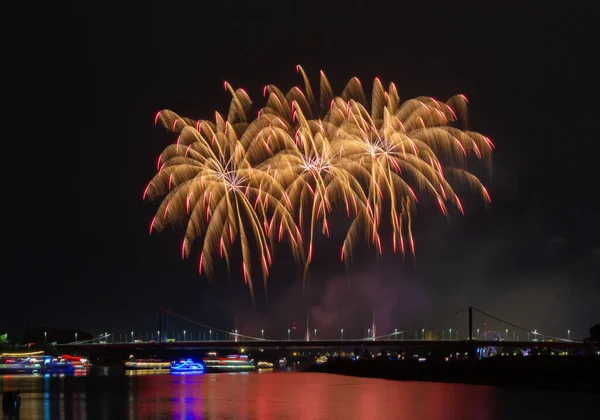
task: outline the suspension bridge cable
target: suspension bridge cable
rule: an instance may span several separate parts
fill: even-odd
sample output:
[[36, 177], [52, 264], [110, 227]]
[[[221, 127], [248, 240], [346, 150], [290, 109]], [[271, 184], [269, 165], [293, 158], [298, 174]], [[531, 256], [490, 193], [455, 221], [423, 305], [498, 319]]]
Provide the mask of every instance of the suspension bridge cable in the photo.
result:
[[251, 336], [235, 333], [225, 330], [213, 327], [209, 325], [196, 321], [177, 313], [171, 311], [166, 309], [161, 309], [161, 311], [191, 323], [216, 331], [235, 336], [245, 338], [251, 339], [259, 341], [272, 341], [265, 339]]
[[[411, 328], [407, 328], [402, 330], [403, 331], [393, 332], [388, 334], [384, 334], [380, 336], [373, 338], [376, 339], [390, 337], [396, 335], [413, 331], [417, 332], [420, 328], [412, 327]], [[435, 321], [440, 320], [445, 320], [445, 319], [450, 317], [451, 316], [455, 316], [468, 309], [468, 307], [464, 307], [452, 313], [442, 316], [435, 320]], [[426, 322], [425, 322], [430, 328], [431, 326], [434, 321], [430, 320]], [[371, 338], [366, 338], [367, 341]]]
[[[109, 333], [101, 334], [100, 333], [99, 337], [107, 337], [116, 335], [116, 334], [124, 332], [133, 329], [133, 325], [128, 325], [128, 326], [115, 330]], [[97, 339], [99, 338], [94, 336], [90, 339], [86, 340], [78, 340], [70, 342], [64, 344], [86, 344], [92, 342]], [[145, 322], [153, 316], [149, 315], [148, 315], [142, 319], [138, 324], [141, 323]]]
[[499, 322], [504, 323], [513, 327], [514, 328], [533, 333], [536, 335], [541, 335], [553, 339], [565, 341], [574, 341], [572, 340], [566, 340], [563, 338], [536, 332], [538, 330], [529, 329], [499, 318], [495, 316], [485, 312], [477, 308], [473, 307], [473, 309], [482, 314]]
[[[435, 319], [434, 321], [446, 320], [446, 318], [448, 318], [451, 316], [455, 316], [468, 309], [468, 307], [464, 307], [455, 312], [439, 317], [439, 319]], [[433, 321], [431, 320], [430, 320], [426, 322], [427, 325], [431, 327]]]

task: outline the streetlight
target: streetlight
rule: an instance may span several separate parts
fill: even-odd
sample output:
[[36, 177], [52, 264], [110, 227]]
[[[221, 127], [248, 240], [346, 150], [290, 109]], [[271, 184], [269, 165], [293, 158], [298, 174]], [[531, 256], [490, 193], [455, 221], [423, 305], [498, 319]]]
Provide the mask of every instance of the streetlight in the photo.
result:
[[343, 340], [343, 332], [344, 332], [343, 328], [339, 331], [341, 331], [341, 340]]
[[290, 340], [290, 334], [291, 330], [289, 328], [287, 329], [288, 341]]
[[235, 342], [239, 341], [238, 340], [238, 331], [239, 330], [235, 329]]
[[47, 344], [47, 332], [44, 332], [45, 343]]
[[264, 339], [264, 329], [261, 329], [261, 339]]
[[368, 332], [368, 339], [371, 335], [371, 330], [369, 327]]
[[449, 328], [449, 340], [452, 340], [452, 328]]
[[212, 341], [212, 330], [209, 330], [209, 341]]
[[316, 341], [317, 338], [317, 329], [314, 329], [314, 337]]
[[570, 330], [567, 331], [568, 335], [568, 340], [570, 340]]
[[398, 339], [398, 332], [396, 328], [394, 333], [395, 337], [396, 342]]
[[108, 334], [109, 333], [105, 332], [105, 343], [108, 344]]
[[160, 331], [157, 331], [157, 341], [160, 342]]
[[478, 327], [477, 332], [477, 340], [479, 340], [479, 333], [480, 329]]
[[506, 329], [505, 332], [505, 342], [507, 340], [508, 334], [508, 329]]
[[186, 339], [186, 330], [183, 330], [183, 338], [184, 336], [183, 340], [185, 343]]
[[78, 333], [76, 331], [74, 335], [75, 335], [75, 341], [77, 342]]
[[424, 340], [424, 329], [422, 329], [422, 340]]

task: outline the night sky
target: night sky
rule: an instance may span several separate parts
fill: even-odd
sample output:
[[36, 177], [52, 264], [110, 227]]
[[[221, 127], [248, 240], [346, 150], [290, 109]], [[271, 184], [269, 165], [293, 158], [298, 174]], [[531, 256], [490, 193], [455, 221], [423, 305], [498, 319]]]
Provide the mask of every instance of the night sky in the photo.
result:
[[[466, 329], [466, 317], [440, 321], [440, 317], [471, 305], [524, 327], [581, 338], [600, 317], [600, 230], [597, 213], [598, 82], [596, 10], [586, 9], [533, 9], [479, 10], [431, 6], [418, 10], [347, 1], [343, 8], [247, 4], [243, 7], [224, 1], [210, 7], [148, 1], [142, 8], [104, 3], [69, 12], [69, 23], [55, 25], [37, 15], [23, 35], [15, 34], [14, 82], [9, 89], [16, 120], [4, 141], [16, 148], [3, 158], [8, 163], [4, 252], [0, 329], [20, 335], [26, 325], [103, 331], [156, 329], [159, 308], [165, 308], [222, 329], [239, 328], [243, 333], [256, 334], [260, 327], [280, 339], [293, 320], [302, 328], [308, 310], [312, 326], [332, 335], [341, 328], [358, 337], [376, 319], [378, 334], [394, 328], [424, 327]], [[152, 124], [156, 111], [167, 108], [187, 117], [208, 119], [228, 109], [230, 98], [221, 86], [224, 80], [246, 89], [257, 104], [262, 104], [262, 86], [272, 83], [286, 90], [303, 82], [294, 65], [301, 64], [315, 83], [322, 68], [338, 94], [350, 78], [358, 75], [370, 96], [373, 77], [397, 84], [401, 100], [428, 94], [442, 100], [461, 92], [470, 99], [470, 128], [489, 136], [496, 144], [492, 176], [482, 175], [493, 198], [489, 212], [479, 200], [467, 200], [466, 216], [445, 218], [431, 205], [424, 203], [415, 222], [416, 262], [386, 252], [377, 263], [374, 250], [365, 248], [348, 274], [339, 259], [339, 246], [319, 239], [311, 276], [303, 291], [285, 247], [280, 248], [266, 294], [258, 287], [254, 306], [238, 271], [212, 282], [197, 274], [198, 247], [188, 260], [180, 261], [181, 231], [172, 229], [148, 236], [148, 227], [159, 202], [142, 202], [142, 191], [155, 172], [156, 157], [175, 138]], [[193, 329], [192, 325], [173, 321], [172, 327]]]

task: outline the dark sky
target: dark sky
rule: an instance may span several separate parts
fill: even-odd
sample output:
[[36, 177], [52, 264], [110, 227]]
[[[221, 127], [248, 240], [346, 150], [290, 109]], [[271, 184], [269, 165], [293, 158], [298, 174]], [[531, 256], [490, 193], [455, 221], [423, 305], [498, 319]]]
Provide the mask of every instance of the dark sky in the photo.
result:
[[[386, 4], [348, 2], [341, 8], [270, 5], [247, 1], [243, 7], [225, 1], [203, 7], [169, 2], [148, 2], [142, 7], [101, 3], [70, 10], [60, 23], [49, 19], [57, 10], [32, 18], [30, 30], [14, 35], [14, 91], [15, 131], [6, 142], [16, 146], [8, 165], [6, 267], [0, 311], [0, 329], [20, 333], [26, 324], [104, 331], [122, 328], [155, 329], [158, 308], [166, 308], [219, 328], [231, 329], [236, 317], [239, 329], [255, 335], [260, 326], [281, 337], [293, 319], [303, 328], [307, 309], [313, 325], [332, 335], [341, 328], [356, 336], [369, 327], [374, 314], [380, 334], [391, 328], [424, 327], [466, 329], [466, 318], [439, 319], [470, 304], [512, 322], [552, 334], [572, 329], [572, 336], [583, 336], [590, 325], [600, 321], [600, 231], [597, 213], [598, 117], [597, 10], [583, 8], [479, 10], [458, 7], [392, 8]], [[188, 117], [211, 119], [215, 110], [226, 112], [230, 98], [222, 88], [223, 79], [246, 90], [260, 104], [264, 84], [272, 83], [286, 89], [302, 82], [294, 67], [300, 62], [315, 82], [323, 68], [337, 93], [352, 76], [358, 76], [369, 91], [374, 77], [396, 82], [401, 98], [428, 95], [443, 99], [462, 92], [470, 99], [470, 127], [489, 136], [496, 143], [492, 177], [485, 178], [493, 199], [489, 212], [477, 201], [468, 202], [467, 216], [447, 219], [424, 204], [415, 223], [417, 262], [386, 254], [376, 265], [373, 250], [365, 250], [348, 275], [331, 244], [322, 240], [305, 291], [297, 280], [282, 249], [269, 284], [268, 297], [258, 289], [255, 309], [239, 275], [210, 282], [197, 274], [197, 248], [191, 260], [181, 261], [179, 254], [181, 231], [169, 230], [148, 237], [148, 225], [158, 204], [141, 201], [142, 190], [154, 174], [156, 157], [174, 138], [152, 124], [155, 112], [166, 107]], [[173, 322], [173, 327], [193, 329], [190, 324]]]

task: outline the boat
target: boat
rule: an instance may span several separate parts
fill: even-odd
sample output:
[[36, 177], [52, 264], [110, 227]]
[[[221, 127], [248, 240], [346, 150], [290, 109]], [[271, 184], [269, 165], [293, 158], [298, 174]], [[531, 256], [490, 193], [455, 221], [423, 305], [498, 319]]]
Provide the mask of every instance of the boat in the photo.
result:
[[267, 369], [272, 369], [274, 368], [274, 364], [270, 362], [263, 361], [259, 361], [256, 365], [257, 368], [260, 369], [266, 370]]
[[324, 356], [321, 356], [316, 359], [316, 363], [319, 364], [323, 364], [327, 362], [328, 361], [328, 357], [326, 355], [322, 355]]
[[178, 363], [176, 362], [171, 365], [170, 370], [171, 374], [200, 374], [204, 373], [205, 369], [202, 363], [193, 362], [191, 359], [187, 359]]
[[65, 354], [63, 356], [62, 354], [62, 359], [68, 361], [73, 365], [74, 369], [78, 371], [90, 369], [92, 365], [89, 361], [88, 359], [82, 357], [72, 356]]
[[55, 358], [45, 364], [44, 373], [53, 374], [71, 374], [75, 373], [75, 367], [71, 361], [60, 358]]
[[24, 374], [43, 373], [43, 360], [39, 360], [35, 358], [32, 360], [28, 359], [16, 358], [0, 358], [0, 374]]
[[165, 369], [169, 369], [171, 366], [171, 362], [159, 359], [132, 358], [130, 358], [125, 364], [125, 369], [130, 370], [144, 370]]
[[203, 358], [202, 361], [205, 367], [206, 372], [245, 372], [254, 370], [256, 367], [252, 359], [249, 359], [247, 355], [229, 355], [225, 357], [220, 357], [215, 353], [208, 353], [208, 357]]
[[62, 358], [55, 358], [51, 356], [29, 356], [27, 357], [4, 357], [0, 358], [0, 374], [74, 374], [75, 368], [70, 361]]

